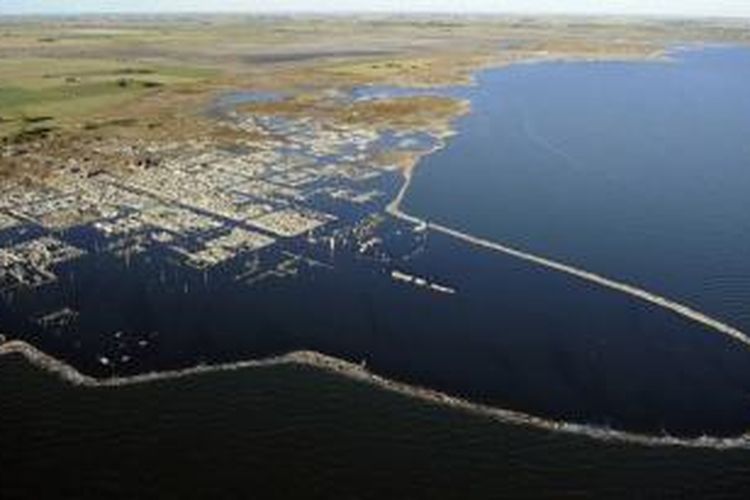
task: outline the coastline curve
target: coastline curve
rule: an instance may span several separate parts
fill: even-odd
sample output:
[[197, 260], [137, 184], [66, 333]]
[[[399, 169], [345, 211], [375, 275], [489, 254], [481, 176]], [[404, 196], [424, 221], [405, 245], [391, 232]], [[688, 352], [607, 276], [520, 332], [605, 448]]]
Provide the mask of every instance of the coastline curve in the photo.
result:
[[395, 217], [414, 224], [423, 225], [430, 229], [472, 245], [499, 252], [545, 268], [551, 269], [630, 296], [661, 308], [727, 336], [750, 348], [750, 336], [741, 330], [679, 302], [646, 290], [637, 286], [620, 281], [558, 261], [473, 235], [436, 223], [424, 220], [401, 210], [401, 203], [412, 181], [414, 166], [404, 171], [404, 181], [397, 195], [386, 207], [386, 212]]
[[43, 352], [23, 341], [14, 340], [0, 344], [0, 357], [16, 354], [24, 357], [30, 364], [55, 375], [63, 381], [76, 386], [91, 388], [109, 388], [151, 383], [213, 373], [289, 365], [308, 366], [383, 390], [419, 400], [425, 403], [452, 409], [487, 418], [506, 424], [519, 425], [544, 431], [557, 432], [604, 442], [611, 442], [652, 447], [672, 447], [720, 450], [750, 450], [750, 437], [746, 434], [730, 437], [702, 436], [690, 438], [667, 435], [654, 435], [618, 430], [600, 426], [544, 418], [517, 411], [476, 403], [431, 389], [392, 380], [378, 375], [357, 364], [314, 351], [294, 351], [280, 356], [215, 365], [201, 365], [184, 369], [149, 373], [127, 377], [115, 377], [101, 380], [81, 373], [73, 367]]
[[[215, 365], [200, 365], [184, 369], [148, 373], [131, 376], [100, 379], [83, 374], [74, 367], [45, 353], [28, 343], [18, 340], [9, 340], [0, 334], [0, 361], [4, 356], [21, 355], [32, 365], [53, 374], [66, 383], [89, 388], [109, 388], [157, 382], [213, 373], [289, 365], [307, 366], [431, 404], [489, 418], [502, 423], [583, 437], [604, 442], [612, 442], [652, 447], [674, 447], [721, 450], [740, 449], [750, 450], [750, 433], [728, 437], [709, 436], [681, 437], [630, 432], [595, 425], [545, 418], [518, 411], [477, 403], [435, 390], [382, 377], [357, 364], [315, 351], [293, 351], [283, 355]], [[386, 212], [396, 218], [419, 225], [475, 246], [502, 253], [619, 292], [669, 311], [750, 347], [750, 335], [724, 322], [678, 302], [636, 286], [549, 258], [466, 233], [440, 224], [430, 222], [401, 210], [402, 202], [412, 182], [413, 174], [419, 163], [419, 159], [403, 170], [403, 182], [396, 196], [386, 207]], [[455, 134], [455, 130], [445, 130], [440, 139], [441, 144], [424, 155], [429, 154], [444, 146], [444, 140]]]

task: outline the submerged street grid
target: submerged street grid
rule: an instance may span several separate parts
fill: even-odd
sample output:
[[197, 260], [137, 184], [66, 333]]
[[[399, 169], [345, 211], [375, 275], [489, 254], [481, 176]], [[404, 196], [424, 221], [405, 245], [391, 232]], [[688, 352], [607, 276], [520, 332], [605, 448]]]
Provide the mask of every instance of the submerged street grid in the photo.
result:
[[[128, 265], [137, 258], [153, 259], [188, 273], [202, 273], [204, 281], [215, 273], [252, 287], [269, 278], [296, 275], [300, 264], [334, 268], [341, 257], [376, 266], [396, 281], [449, 294], [454, 290], [399, 271], [396, 262], [418, 252], [426, 237], [425, 227], [394, 219], [382, 212], [401, 182], [399, 167], [379, 160], [381, 152], [398, 150], [425, 153], [439, 141], [438, 136], [427, 131], [382, 130], [336, 124], [310, 118], [294, 119], [271, 116], [244, 116], [233, 110], [225, 116], [228, 125], [265, 138], [248, 142], [246, 147], [221, 148], [207, 142], [146, 145], [147, 158], [134, 154], [130, 171], [123, 173], [66, 165], [44, 184], [32, 185], [19, 181], [0, 192], [0, 291], [6, 310], [13, 310], [16, 297], [40, 292], [62, 281], [74, 283], [76, 270], [88, 262], [114, 258]], [[57, 293], [58, 301], [41, 300], [29, 319], [42, 330], [74, 327], [80, 316], [69, 293]], [[97, 353], [99, 365], [127, 364], [133, 354], [123, 355], [118, 361]], [[143, 348], [149, 342], [145, 337], [139, 340]], [[118, 336], [123, 332], [102, 332]]]

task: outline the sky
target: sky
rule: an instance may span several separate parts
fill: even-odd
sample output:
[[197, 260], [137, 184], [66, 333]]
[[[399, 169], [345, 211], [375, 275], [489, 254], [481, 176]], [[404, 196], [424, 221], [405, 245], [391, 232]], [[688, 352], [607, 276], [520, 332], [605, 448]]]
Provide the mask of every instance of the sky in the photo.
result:
[[750, 17], [750, 0], [208, 0], [0, 0], [0, 14], [31, 14], [125, 12], [205, 12], [238, 11], [263, 13], [276, 12], [439, 12], [465, 12], [522, 13], [587, 14], [689, 16]]

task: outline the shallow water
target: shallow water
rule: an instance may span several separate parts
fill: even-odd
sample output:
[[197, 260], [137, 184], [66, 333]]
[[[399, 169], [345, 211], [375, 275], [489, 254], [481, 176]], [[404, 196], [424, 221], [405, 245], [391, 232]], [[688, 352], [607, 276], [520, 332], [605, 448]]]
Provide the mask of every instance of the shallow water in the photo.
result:
[[[423, 249], [398, 268], [455, 288], [457, 295], [438, 295], [388, 278], [389, 269], [342, 261], [336, 271], [306, 268], [296, 279], [274, 280], [250, 291], [220, 274], [185, 273], [149, 254], [126, 263], [104, 257], [62, 271], [62, 283], [42, 294], [22, 293], [0, 304], [3, 333], [15, 333], [87, 372], [102, 376], [253, 357], [309, 347], [359, 362], [382, 374], [536, 414], [652, 432], [733, 434], [749, 427], [750, 360], [744, 347], [696, 324], [601, 287], [432, 233]], [[309, 368], [288, 366], [220, 373], [117, 388], [82, 389], [64, 384], [14, 356], [0, 358], [0, 488], [3, 498], [75, 497], [94, 498], [245, 496], [324, 498], [555, 496], [747, 497], [749, 452], [632, 446], [508, 425], [399, 396]], [[747, 185], [747, 147], [738, 142], [747, 132], [747, 52], [712, 51], [684, 54], [680, 64], [545, 64], [485, 72], [473, 93], [474, 109], [446, 150], [424, 159], [405, 202], [408, 210], [455, 227], [573, 263], [677, 298], [748, 330], [747, 222], [742, 216]], [[71, 299], [83, 313], [76, 329], [37, 330], [28, 318], [59, 303]], [[133, 355], [129, 363], [104, 367], [96, 360], [101, 356]], [[635, 128], [623, 136], [617, 112]], [[566, 98], [555, 102], [550, 84]]]
[[[487, 250], [474, 248], [454, 239], [438, 234], [428, 236], [426, 247], [396, 268], [457, 290], [452, 296], [392, 280], [387, 267], [363, 266], [359, 261], [338, 260], [335, 269], [301, 266], [296, 277], [270, 280], [251, 287], [231, 279], [232, 268], [220, 273], [192, 273], [161, 263], [153, 254], [132, 258], [128, 265], [103, 256], [70, 270], [70, 280], [42, 293], [19, 295], [0, 309], [10, 330], [86, 372], [102, 377], [262, 357], [303, 349], [315, 350], [356, 362], [364, 361], [372, 372], [479, 401], [547, 417], [651, 433], [702, 434], [740, 434], [749, 427], [750, 352], [719, 334], [665, 311], [603, 288]], [[59, 301], [61, 297], [72, 297], [80, 316], [74, 327], [49, 331], [25, 319], [44, 304]]]
[[[343, 250], [333, 262], [335, 268], [300, 265], [295, 275], [250, 286], [233, 278], [247, 263], [243, 258], [216, 272], [190, 272], [149, 251], [127, 262], [96, 253], [60, 270], [61, 282], [38, 293], [22, 292], [0, 303], [4, 334], [26, 340], [88, 373], [103, 377], [262, 357], [302, 349], [315, 350], [356, 362], [365, 361], [372, 372], [491, 404], [547, 417], [651, 433], [734, 435], [750, 429], [750, 352], [744, 346], [698, 324], [609, 289], [431, 232], [413, 253], [409, 250], [410, 228], [390, 220], [381, 236], [394, 239], [393, 248], [406, 245], [401, 257], [386, 264], [365, 263]], [[482, 73], [478, 87], [467, 89], [475, 107], [446, 148], [424, 159], [406, 197], [406, 210], [445, 224], [578, 264], [678, 299], [743, 326], [744, 302], [711, 293], [700, 277], [723, 271], [742, 293], [747, 282], [732, 266], [748, 267], [741, 258], [746, 245], [740, 199], [748, 176], [739, 139], [747, 118], [726, 104], [717, 108], [729, 114], [725, 134], [714, 131], [708, 138], [724, 137], [728, 144], [705, 143], [700, 147], [737, 153], [706, 176], [720, 180], [720, 193], [698, 190], [694, 176], [705, 174], [707, 156], [687, 156], [689, 124], [675, 121], [676, 132], [661, 131], [674, 112], [703, 117], [699, 102], [671, 98], [692, 77], [707, 99], [726, 86], [738, 92], [741, 112], [744, 80], [747, 51], [712, 51], [685, 54], [679, 64], [633, 63], [528, 65]], [[50, 331], [31, 321], [38, 313], [71, 303], [80, 314], [75, 326]], [[406, 272], [456, 290], [456, 294], [443, 294], [391, 279], [392, 270]], [[657, 131], [679, 146], [671, 162], [659, 163]], [[633, 101], [633, 88], [661, 89], [643, 103]], [[320, 251], [295, 240], [287, 250], [313, 254]], [[65, 237], [92, 246], [84, 229]], [[606, 130], [601, 124], [622, 112], [627, 128], [619, 121]], [[550, 96], [549, 81], [560, 86], [561, 103]], [[393, 193], [393, 177], [378, 181], [384, 191]], [[284, 258], [278, 254], [262, 256], [266, 262]], [[695, 239], [696, 247], [672, 254]], [[717, 270], [714, 251], [725, 258]], [[342, 211], [341, 220], [360, 215]], [[658, 254], [664, 262], [648, 260]]]

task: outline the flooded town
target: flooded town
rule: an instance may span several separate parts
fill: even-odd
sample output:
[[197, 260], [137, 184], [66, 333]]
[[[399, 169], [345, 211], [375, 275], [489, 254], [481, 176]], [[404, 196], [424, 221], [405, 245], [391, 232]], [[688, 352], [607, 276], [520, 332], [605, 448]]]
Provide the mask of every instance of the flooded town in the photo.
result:
[[[43, 487], [52, 473], [67, 490], [29, 498], [75, 497], [79, 485], [97, 497], [143, 498], [139, 485], [171, 483], [154, 498], [196, 496], [190, 477], [201, 478], [211, 498], [235, 476], [234, 497], [253, 490], [252, 475], [277, 477], [286, 488], [318, 467], [325, 484], [304, 488], [302, 496], [359, 497], [368, 489], [328, 489], [335, 475], [351, 481], [350, 463], [372, 472], [384, 464], [400, 473], [424, 462], [427, 476], [406, 475], [408, 485], [430, 484], [463, 466], [472, 485], [483, 473], [505, 484], [519, 474], [496, 465], [516, 455], [534, 484], [554, 471], [547, 449], [568, 450], [559, 464], [579, 464], [584, 483], [592, 478], [590, 463], [614, 470], [589, 451], [623, 449], [623, 463], [632, 464], [634, 450], [649, 455], [637, 475], [669, 462], [653, 451], [736, 454], [743, 467], [750, 447], [750, 327], [747, 223], [750, 37], [747, 21], [551, 16], [390, 16], [120, 15], [4, 18], [0, 7], [0, 437], [3, 500], [15, 481]], [[698, 466], [666, 468], [688, 472], [694, 484], [709, 484], [701, 470], [730, 470], [712, 459]], [[419, 431], [434, 442], [413, 456]], [[392, 485], [392, 471], [379, 474], [372, 484]], [[587, 491], [571, 482], [548, 491]], [[539, 457], [517, 455], [517, 450], [543, 450]], [[181, 461], [194, 458], [194, 474]], [[494, 487], [477, 497], [498, 495]]]
[[[440, 132], [384, 129], [342, 125], [318, 119], [254, 115], [231, 110], [223, 117], [227, 126], [257, 138], [228, 148], [205, 142], [140, 144], [138, 148], [125, 144], [117, 147], [133, 152], [130, 166], [121, 172], [69, 162], [42, 183], [5, 183], [0, 194], [0, 292], [6, 313], [42, 337], [75, 331], [81, 315], [76, 306], [76, 276], [83, 270], [118, 262], [122, 273], [136, 273], [137, 266], [156, 262], [156, 268], [142, 273], [141, 281], [164, 280], [169, 273], [188, 296], [192, 283], [258, 287], [270, 279], [292, 279], [304, 268], [335, 269], [340, 262], [371, 268], [396, 282], [438, 293], [456, 293], [453, 288], [405, 273], [401, 264], [423, 248], [426, 240], [425, 225], [399, 220], [384, 211], [402, 184], [402, 166], [382, 161], [384, 154], [400, 151], [423, 155], [440, 144]], [[122, 354], [117, 360], [95, 348], [87, 356], [106, 369], [132, 362], [135, 353]], [[145, 349], [150, 341], [142, 335], [156, 335], [160, 332], [137, 332], [139, 346]], [[116, 331], [102, 334], [118, 339], [125, 333]]]

